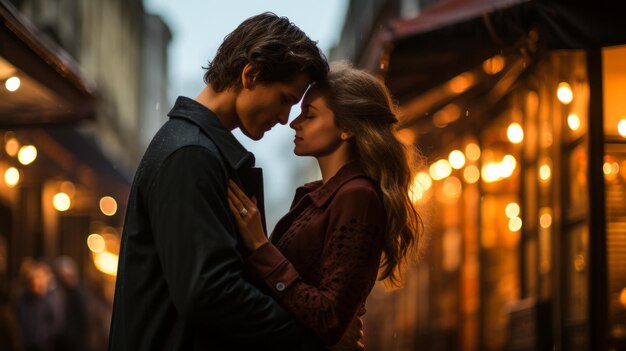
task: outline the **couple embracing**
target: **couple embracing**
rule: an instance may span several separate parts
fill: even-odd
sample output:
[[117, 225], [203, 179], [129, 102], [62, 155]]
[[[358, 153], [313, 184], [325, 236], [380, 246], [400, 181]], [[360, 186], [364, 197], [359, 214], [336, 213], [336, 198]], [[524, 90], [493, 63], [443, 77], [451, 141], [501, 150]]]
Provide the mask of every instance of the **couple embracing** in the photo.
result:
[[[169, 115], [169, 119], [154, 137], [139, 166], [131, 190], [122, 239], [109, 346], [109, 350], [363, 350], [361, 322], [365, 301], [377, 278], [391, 284], [398, 283], [400, 267], [418, 242], [422, 223], [407, 194], [411, 180], [410, 150], [397, 141], [393, 134], [396, 118], [387, 88], [373, 76], [344, 64], [329, 65], [315, 43], [285, 17], [264, 13], [247, 19], [226, 37], [204, 75], [206, 86], [195, 99], [179, 97]], [[287, 124], [291, 107], [302, 99], [302, 113], [288, 125], [295, 131], [294, 154], [316, 157], [323, 179], [298, 187], [290, 210], [278, 223], [268, 240], [262, 216], [262, 180], [260, 170], [254, 167], [254, 157], [230, 133], [237, 127], [249, 138], [257, 140], [277, 124]]]

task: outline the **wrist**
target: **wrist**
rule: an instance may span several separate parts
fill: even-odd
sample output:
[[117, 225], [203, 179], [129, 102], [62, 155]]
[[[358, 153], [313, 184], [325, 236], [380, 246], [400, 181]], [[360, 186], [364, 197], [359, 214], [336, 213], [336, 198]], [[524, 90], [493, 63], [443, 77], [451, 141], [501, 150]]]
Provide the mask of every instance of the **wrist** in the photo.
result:
[[268, 242], [269, 241], [265, 238], [256, 240], [252, 243], [252, 248], [251, 246], [252, 251], [255, 251]]

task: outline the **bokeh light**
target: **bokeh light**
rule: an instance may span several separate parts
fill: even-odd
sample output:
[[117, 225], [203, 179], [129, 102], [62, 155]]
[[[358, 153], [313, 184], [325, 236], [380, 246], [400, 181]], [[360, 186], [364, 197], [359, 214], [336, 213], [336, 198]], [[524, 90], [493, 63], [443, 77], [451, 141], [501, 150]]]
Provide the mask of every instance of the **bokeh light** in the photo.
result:
[[53, 196], [53, 205], [55, 209], [61, 212], [67, 211], [71, 206], [71, 200], [68, 194], [61, 192], [58, 193]]
[[558, 86], [557, 91], [557, 96], [559, 100], [560, 101], [564, 104], [568, 104], [572, 102], [573, 98], [573, 93], [569, 84], [565, 82], [561, 82]]

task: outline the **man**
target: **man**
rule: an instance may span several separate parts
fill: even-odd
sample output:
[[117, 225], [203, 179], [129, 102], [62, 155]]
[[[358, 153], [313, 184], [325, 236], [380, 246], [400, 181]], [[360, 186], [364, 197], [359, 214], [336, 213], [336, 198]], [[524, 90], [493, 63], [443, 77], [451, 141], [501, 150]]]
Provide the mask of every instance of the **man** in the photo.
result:
[[[155, 136], [138, 168], [131, 191], [122, 239], [109, 346], [109, 350], [292, 350], [319, 349], [318, 342], [269, 297], [242, 278], [242, 258], [248, 255], [238, 237], [227, 203], [227, 181], [232, 178], [253, 196], [261, 197], [262, 182], [253, 166], [254, 158], [230, 133], [237, 127], [250, 138], [258, 140], [277, 123], [286, 124], [292, 105], [298, 102], [311, 82], [325, 77], [328, 71], [327, 62], [314, 42], [286, 18], [266, 13], [248, 19], [226, 37], [205, 75], [206, 86], [194, 100], [180, 96], [169, 115], [170, 119]], [[277, 281], [276, 289], [285, 286]]]

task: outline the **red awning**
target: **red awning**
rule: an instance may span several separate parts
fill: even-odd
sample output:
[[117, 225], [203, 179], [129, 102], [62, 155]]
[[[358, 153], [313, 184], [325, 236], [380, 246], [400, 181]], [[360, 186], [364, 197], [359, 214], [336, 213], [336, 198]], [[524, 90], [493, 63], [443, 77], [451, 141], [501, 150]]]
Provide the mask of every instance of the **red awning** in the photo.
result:
[[[9, 3], [5, 0], [0, 0], [0, 84], [0, 128], [4, 128], [72, 122], [93, 117], [96, 103], [93, 87], [80, 73], [78, 66], [65, 51], [42, 34]], [[21, 82], [20, 88], [12, 93], [4, 87], [5, 81], [12, 76], [17, 76]]]
[[528, 52], [559, 49], [589, 49], [622, 44], [626, 43], [626, 29], [621, 12], [592, 3], [574, 2], [559, 0], [445, 0], [425, 9], [414, 18], [395, 21], [391, 26], [391, 48], [387, 64], [386, 81], [394, 95], [402, 102], [409, 100], [467, 70], [477, 66], [486, 59], [496, 54], [524, 51]]
[[392, 24], [394, 36], [397, 39], [404, 37], [439, 29], [450, 25], [482, 16], [486, 14], [518, 4], [530, 1], [531, 0], [450, 0], [448, 1], [442, 1], [424, 9], [419, 15], [413, 18], [397, 21]]

